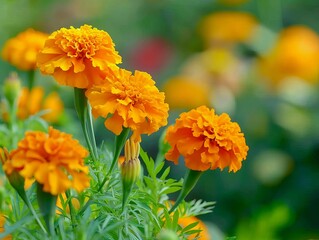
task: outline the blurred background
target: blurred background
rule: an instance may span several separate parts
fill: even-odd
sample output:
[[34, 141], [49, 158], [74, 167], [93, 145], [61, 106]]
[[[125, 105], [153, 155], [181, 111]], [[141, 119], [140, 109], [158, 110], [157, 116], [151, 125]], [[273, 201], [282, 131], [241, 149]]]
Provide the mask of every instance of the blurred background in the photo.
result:
[[[297, 239], [319, 239], [319, 87], [319, 22], [318, 18], [319, 0], [198, 0], [62, 0], [49, 1], [33, 0], [0, 0], [0, 43], [1, 49], [7, 40], [30, 28], [46, 33], [50, 33], [62, 27], [79, 26], [89, 24], [110, 34], [123, 60], [121, 67], [131, 70], [142, 70], [150, 73], [161, 91], [165, 92], [170, 108], [169, 124], [173, 123], [180, 113], [204, 104], [214, 108], [218, 114], [226, 111], [241, 127], [250, 150], [241, 170], [234, 174], [219, 170], [206, 172], [188, 199], [201, 198], [207, 201], [216, 201], [214, 212], [200, 217], [207, 223], [214, 239], [236, 236], [238, 240]], [[63, 107], [59, 107], [62, 115], [52, 123], [77, 137], [82, 138], [73, 107], [73, 90], [59, 86], [50, 78], [36, 72], [36, 84], [43, 87], [46, 95], [55, 90], [63, 101]], [[27, 73], [16, 68], [2, 59], [0, 63], [0, 87], [11, 72], [15, 72], [26, 86]], [[143, 139], [142, 146], [152, 156], [156, 158], [161, 131]], [[102, 119], [96, 119], [96, 125], [98, 142], [108, 141], [111, 136], [104, 127]], [[182, 166], [172, 166], [171, 176], [175, 178], [183, 177], [185, 170]]]

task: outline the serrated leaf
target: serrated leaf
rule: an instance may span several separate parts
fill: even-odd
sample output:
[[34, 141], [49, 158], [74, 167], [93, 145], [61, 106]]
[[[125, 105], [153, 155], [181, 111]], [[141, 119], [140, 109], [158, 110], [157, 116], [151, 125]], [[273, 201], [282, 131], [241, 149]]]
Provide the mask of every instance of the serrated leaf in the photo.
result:
[[160, 164], [156, 166], [155, 170], [155, 174], [157, 177], [157, 174], [161, 171], [164, 166], [165, 162], [161, 162]]
[[171, 187], [163, 187], [165, 188], [161, 189], [160, 194], [168, 194], [176, 192], [180, 190], [182, 188], [180, 187], [173, 187], [169, 186]]

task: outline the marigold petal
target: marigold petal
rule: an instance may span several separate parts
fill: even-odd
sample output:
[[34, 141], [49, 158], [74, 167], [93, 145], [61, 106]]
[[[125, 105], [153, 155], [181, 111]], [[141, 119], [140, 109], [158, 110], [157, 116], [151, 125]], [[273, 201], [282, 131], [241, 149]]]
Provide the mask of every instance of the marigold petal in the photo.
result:
[[123, 122], [123, 118], [122, 118], [116, 113], [114, 113], [109, 119], [108, 117], [104, 123], [106, 128], [113, 132], [114, 134], [119, 135], [122, 131]]

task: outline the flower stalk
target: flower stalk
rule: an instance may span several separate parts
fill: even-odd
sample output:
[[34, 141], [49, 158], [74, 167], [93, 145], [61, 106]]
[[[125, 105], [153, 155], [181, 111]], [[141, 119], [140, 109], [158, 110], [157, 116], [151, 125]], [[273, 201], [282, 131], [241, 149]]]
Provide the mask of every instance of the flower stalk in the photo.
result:
[[123, 128], [123, 129], [120, 135], [116, 136], [115, 137], [114, 153], [111, 165], [109, 170], [105, 176], [98, 190], [98, 192], [101, 191], [101, 190], [108, 179], [110, 175], [113, 170], [115, 165], [117, 162], [121, 152], [123, 148], [130, 131], [130, 129], [128, 128]]
[[191, 191], [194, 188], [198, 181], [200, 177], [203, 173], [203, 171], [197, 171], [189, 169], [188, 170], [185, 176], [183, 186], [181, 191], [176, 201], [172, 207], [169, 211], [169, 213], [172, 213], [185, 198]]
[[54, 224], [54, 220], [56, 208], [57, 195], [51, 195], [50, 193], [46, 192], [43, 191], [43, 185], [38, 183], [37, 186], [37, 198], [38, 204], [44, 220], [51, 236], [54, 237], [55, 235]]
[[74, 92], [75, 108], [82, 126], [83, 133], [91, 155], [94, 161], [97, 160], [98, 156], [95, 138], [93, 126], [92, 114], [91, 113], [90, 105], [89, 105], [85, 96], [85, 89], [75, 88], [74, 87]]
[[28, 87], [30, 91], [31, 91], [34, 85], [35, 79], [35, 71], [36, 70], [32, 69], [28, 71]]

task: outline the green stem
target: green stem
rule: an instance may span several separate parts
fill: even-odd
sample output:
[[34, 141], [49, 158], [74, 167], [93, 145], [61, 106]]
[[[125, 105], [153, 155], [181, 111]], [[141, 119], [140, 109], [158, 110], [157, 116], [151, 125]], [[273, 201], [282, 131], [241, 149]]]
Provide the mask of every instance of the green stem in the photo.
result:
[[[34, 217], [36, 221], [40, 227], [42, 231], [46, 234], [47, 234], [47, 232], [46, 230], [35, 211], [30, 201], [25, 192], [24, 187], [20, 187], [23, 186], [24, 186], [24, 179], [17, 174], [19, 173], [14, 173], [12, 173], [17, 175], [13, 183], [13, 187], [15, 188], [17, 192], [29, 209]], [[18, 181], [20, 182], [19, 187], [15, 186], [16, 184], [14, 183], [18, 183]], [[11, 183], [10, 179], [9, 180]], [[19, 180], [20, 179], [22, 180]], [[11, 184], [12, 186], [12, 183]]]
[[32, 88], [33, 88], [35, 80], [35, 70], [30, 70], [28, 73], [28, 87], [30, 91]]
[[40, 220], [37, 215], [32, 205], [29, 200], [28, 198], [28, 201], [26, 203], [30, 210], [32, 214], [36, 220], [42, 231], [46, 234], [48, 234], [45, 228]]
[[71, 220], [73, 230], [74, 229], [76, 229], [74, 228], [78, 225], [77, 224], [74, 211], [75, 210], [73, 204], [72, 205], [72, 200], [71, 196], [72, 197], [69, 190], [68, 189], [65, 193], [66, 195], [69, 207]]
[[197, 171], [189, 169], [185, 176], [183, 186], [181, 191], [175, 203], [169, 211], [169, 213], [172, 213], [185, 198], [195, 186], [198, 181], [200, 177], [203, 173], [203, 171]]
[[9, 126], [11, 133], [11, 146], [12, 148], [16, 148], [17, 147], [18, 139], [18, 135], [17, 118], [17, 99], [16, 99], [13, 104], [10, 108], [9, 113]]
[[51, 194], [43, 191], [43, 185], [42, 185], [38, 183], [37, 186], [37, 198], [39, 207], [42, 214], [45, 222], [49, 231], [50, 235], [54, 238], [55, 234], [54, 225], [54, 219], [55, 215], [56, 207], [57, 196]]
[[123, 148], [130, 131], [130, 129], [128, 128], [123, 128], [123, 129], [120, 135], [116, 136], [115, 137], [114, 153], [113, 158], [110, 169], [109, 170], [105, 176], [98, 190], [99, 191], [102, 189], [113, 169], [118, 160], [118, 159]]
[[94, 133], [93, 124], [90, 106], [87, 101], [85, 94], [85, 89], [74, 88], [74, 92], [75, 108], [81, 123], [82, 128], [85, 139], [89, 149], [90, 154], [94, 161], [96, 161], [98, 156], [97, 150]]

